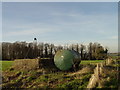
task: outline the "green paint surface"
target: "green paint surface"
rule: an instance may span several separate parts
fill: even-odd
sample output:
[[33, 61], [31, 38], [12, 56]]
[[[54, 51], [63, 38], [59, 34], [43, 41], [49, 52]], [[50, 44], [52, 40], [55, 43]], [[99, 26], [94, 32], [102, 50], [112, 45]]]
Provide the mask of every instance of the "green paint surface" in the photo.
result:
[[74, 57], [73, 53], [69, 50], [61, 50], [57, 52], [54, 58], [54, 62], [57, 68], [59, 68], [61, 70], [67, 70], [71, 68], [73, 64]]

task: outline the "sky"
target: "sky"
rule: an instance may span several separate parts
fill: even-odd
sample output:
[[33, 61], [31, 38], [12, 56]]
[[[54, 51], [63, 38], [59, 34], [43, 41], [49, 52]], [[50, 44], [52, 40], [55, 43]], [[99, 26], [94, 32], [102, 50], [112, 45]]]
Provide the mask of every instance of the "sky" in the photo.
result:
[[64, 44], [78, 43], [83, 44], [88, 44], [91, 42], [97, 42], [104, 46], [108, 48], [110, 52], [117, 52], [118, 50], [118, 3], [116, 2], [76, 2], [78, 3], [72, 2], [58, 2], [60, 3], [54, 2], [3, 2], [2, 5], [2, 41], [4, 42], [8, 42], [23, 41], [32, 42], [33, 38], [37, 38], [38, 42], [51, 43], [53, 43], [57, 45], [59, 44], [63, 45]]
[[3, 2], [119, 2], [119, 0], [0, 0]]

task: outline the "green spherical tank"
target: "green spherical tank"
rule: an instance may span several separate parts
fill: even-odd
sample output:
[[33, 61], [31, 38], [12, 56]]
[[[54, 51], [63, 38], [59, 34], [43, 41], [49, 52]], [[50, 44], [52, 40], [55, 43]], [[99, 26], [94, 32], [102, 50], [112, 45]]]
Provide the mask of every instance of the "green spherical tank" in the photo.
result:
[[76, 63], [79, 64], [80, 62], [80, 57], [79, 53], [73, 50], [61, 50], [57, 51], [57, 52], [54, 57], [54, 62], [57, 68], [61, 70], [68, 70], [73, 67]]

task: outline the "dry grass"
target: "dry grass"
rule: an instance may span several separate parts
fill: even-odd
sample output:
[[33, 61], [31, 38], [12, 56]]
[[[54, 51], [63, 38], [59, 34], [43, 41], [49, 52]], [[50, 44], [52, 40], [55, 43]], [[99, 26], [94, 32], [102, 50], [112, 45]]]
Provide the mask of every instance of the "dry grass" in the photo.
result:
[[39, 65], [40, 59], [16, 59], [14, 62], [14, 66], [13, 66], [15, 70], [31, 70], [39, 68]]

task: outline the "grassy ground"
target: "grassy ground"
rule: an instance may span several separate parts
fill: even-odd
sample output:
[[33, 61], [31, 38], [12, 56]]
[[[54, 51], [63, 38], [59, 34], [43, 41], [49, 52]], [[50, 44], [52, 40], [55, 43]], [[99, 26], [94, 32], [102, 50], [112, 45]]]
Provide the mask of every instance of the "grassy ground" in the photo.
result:
[[32, 70], [28, 72], [20, 71], [11, 71], [11, 70], [3, 72], [3, 85], [2, 83], [3, 88], [11, 87], [14, 88], [40, 88], [44, 89], [51, 88], [64, 88], [71, 89], [86, 88], [87, 85], [92, 73], [93, 73], [93, 68], [87, 67], [85, 68], [80, 68], [82, 69], [76, 72], [63, 72], [63, 71], [51, 73], [45, 73], [45, 74], [40, 70], [33, 70], [32, 72]]
[[[10, 69], [8, 68], [12, 66], [14, 61], [0, 61], [0, 71], [2, 68], [2, 71], [6, 71], [4, 70]], [[105, 60], [84, 60], [83, 62], [82, 60], [80, 64], [93, 64], [103, 62]], [[2, 65], [1, 66], [1, 64], [2, 64]]]
[[[3, 82], [2, 87], [5, 88], [38, 88], [38, 90], [41, 89], [56, 88], [64, 88], [69, 90], [70, 89], [75, 89], [75, 90], [79, 89], [81, 90], [87, 87], [88, 83], [90, 78], [93, 73], [94, 69], [94, 64], [83, 64], [80, 70], [76, 71], [77, 72], [66, 71], [62, 71], [51, 73], [42, 73], [44, 72], [40, 70], [42, 69], [36, 70], [32, 70], [25, 72], [27, 71], [20, 71], [8, 70], [3, 72]], [[102, 79], [104, 83], [102, 84], [103, 86], [103, 88], [116, 88], [117, 86], [116, 72], [114, 68], [115, 67], [109, 66], [107, 67], [106, 68], [106, 73], [103, 73], [102, 78], [104, 79]], [[99, 88], [98, 86], [97, 88]]]
[[104, 60], [84, 60], [83, 62], [82, 60], [80, 64], [93, 64], [97, 63], [104, 62]]
[[[79, 70], [75, 72], [76, 71], [62, 71], [50, 72], [52, 73], [45, 72], [41, 69], [37, 70], [32, 70], [25, 72], [27, 71], [17, 71], [8, 68], [11, 67], [14, 61], [0, 61], [0, 64], [2, 64], [3, 75], [2, 80], [3, 78], [3, 82], [2, 86], [5, 88], [11, 88], [9, 87], [16, 88], [45, 88], [43, 89], [52, 88], [62, 88], [71, 89], [86, 88], [88, 84], [90, 78], [93, 73], [95, 66], [96, 63], [104, 62], [104, 60], [83, 60], [85, 61], [81, 61], [80, 65], [80, 69]], [[106, 68], [106, 72], [109, 71], [108, 73], [103, 75], [105, 79], [105, 88], [116, 87], [117, 82], [114, 81], [117, 81], [115, 75], [116, 77], [116, 71], [113, 69], [116, 69], [112, 66], [110, 66]], [[109, 68], [110, 67], [112, 68]], [[111, 72], [112, 71], [114, 72]]]
[[[8, 67], [11, 67], [14, 61], [0, 61], [0, 71], [2, 68], [2, 71], [4, 71], [8, 69], [10, 68]], [[94, 64], [99, 63], [105, 61], [103, 60], [82, 60], [80, 64], [83, 64], [81, 65], [86, 64]], [[120, 58], [120, 55], [119, 57], [117, 56], [110, 56], [114, 59]], [[120, 61], [119, 59], [118, 61]]]
[[5, 70], [9, 69], [9, 67], [11, 67], [13, 63], [13, 61], [0, 61], [0, 71], [2, 68], [2, 71], [6, 71]]

